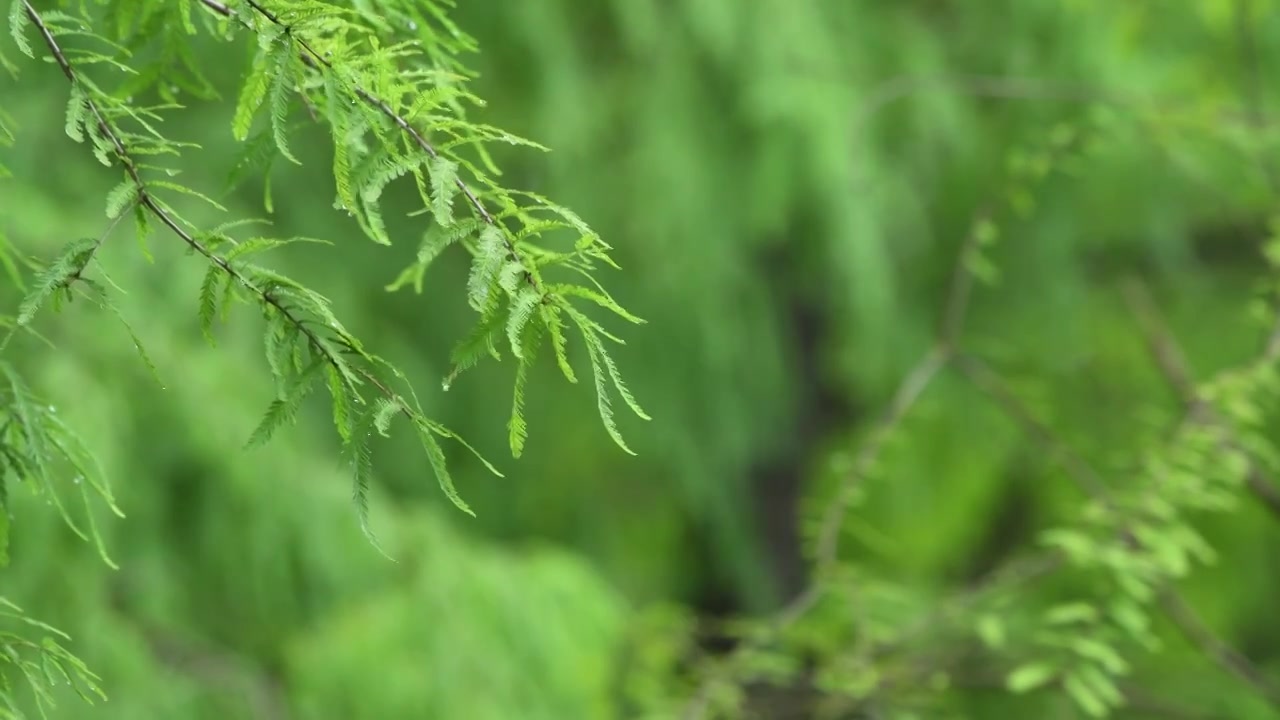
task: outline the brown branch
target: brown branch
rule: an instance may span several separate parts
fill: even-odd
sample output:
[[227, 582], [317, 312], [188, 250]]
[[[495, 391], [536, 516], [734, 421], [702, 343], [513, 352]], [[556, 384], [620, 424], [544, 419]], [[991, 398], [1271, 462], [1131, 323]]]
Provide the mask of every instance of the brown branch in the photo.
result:
[[214, 12], [228, 18], [233, 18], [237, 17], [235, 11], [228, 6], [216, 0], [197, 0], [202, 4]]

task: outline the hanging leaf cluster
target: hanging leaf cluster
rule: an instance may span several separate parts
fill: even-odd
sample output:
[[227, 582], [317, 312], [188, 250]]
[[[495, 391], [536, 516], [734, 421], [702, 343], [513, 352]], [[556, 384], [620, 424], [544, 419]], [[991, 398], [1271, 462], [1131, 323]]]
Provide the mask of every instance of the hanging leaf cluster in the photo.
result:
[[[218, 324], [240, 306], [261, 317], [263, 353], [275, 394], [245, 444], [259, 446], [296, 420], [309, 396], [324, 393], [353, 483], [353, 496], [361, 526], [376, 545], [368, 520], [368, 497], [373, 479], [371, 440], [399, 424], [415, 435], [445, 497], [466, 514], [474, 512], [456, 488], [447, 462], [446, 441], [454, 441], [499, 474], [470, 444], [427, 414], [404, 374], [365, 345], [339, 318], [329, 298], [263, 261], [273, 250], [301, 243], [324, 245], [330, 240], [272, 235], [257, 221], [235, 217], [215, 227], [190, 220], [193, 207], [226, 213], [212, 192], [183, 181], [183, 164], [198, 147], [161, 128], [171, 113], [189, 104], [234, 97], [227, 121], [241, 149], [228, 184], [232, 188], [249, 178], [265, 179], [264, 206], [272, 212], [270, 174], [277, 163], [314, 164], [293, 138], [302, 123], [323, 123], [332, 139], [334, 203], [363, 235], [382, 246], [395, 243], [381, 199], [394, 182], [412, 183], [422, 204], [410, 221], [420, 224], [417, 259], [388, 287], [421, 290], [430, 262], [455, 245], [471, 255], [471, 272], [457, 283], [477, 317], [473, 330], [456, 345], [445, 387], [483, 358], [511, 354], [516, 366], [509, 430], [511, 452], [519, 457], [529, 432], [523, 409], [532, 366], [549, 355], [567, 381], [578, 381], [575, 359], [591, 369], [603, 426], [618, 445], [628, 450], [613, 416], [615, 397], [642, 418], [648, 418], [624, 383], [609, 346], [623, 340], [588, 312], [591, 307], [631, 323], [640, 323], [595, 278], [600, 267], [616, 267], [607, 244], [577, 214], [535, 193], [505, 187], [490, 148], [495, 143], [541, 149], [541, 145], [467, 118], [483, 102], [466, 88], [471, 74], [462, 59], [477, 46], [447, 15], [447, 5], [433, 0], [368, 0], [342, 5], [312, 0], [93, 0], [43, 3], [8, 0], [7, 26], [16, 54], [0, 50], [0, 72], [38, 74], [38, 82], [66, 81], [65, 136], [119, 176], [102, 205], [108, 225], [98, 237], [72, 240], [52, 260], [29, 259], [0, 236], [0, 268], [25, 294], [12, 316], [5, 316], [3, 349], [16, 336], [36, 337], [39, 314], [84, 297], [122, 322], [141, 359], [158, 380], [163, 376], [110, 298], [116, 287], [95, 259], [118, 227], [131, 225], [140, 255], [150, 263], [152, 242], [176, 242], [205, 267], [203, 282], [192, 293], [201, 333], [216, 345]], [[93, 496], [119, 515], [103, 473], [71, 429], [27, 387], [16, 368], [0, 363], [0, 505], [8, 510], [8, 487], [21, 481], [49, 499], [73, 530], [108, 555], [94, 522]], [[95, 691], [91, 675], [51, 639], [42, 645], [39, 678], [22, 654], [26, 639], [4, 635], [0, 648], [39, 694], [42, 683], [66, 676]], [[245, 78], [233, 94], [213, 84], [192, 57], [193, 40], [201, 35], [250, 51]], [[16, 125], [0, 106], [0, 148], [11, 144]], [[7, 556], [7, 515], [0, 511], [0, 556]], [[10, 605], [4, 616], [34, 624]]]

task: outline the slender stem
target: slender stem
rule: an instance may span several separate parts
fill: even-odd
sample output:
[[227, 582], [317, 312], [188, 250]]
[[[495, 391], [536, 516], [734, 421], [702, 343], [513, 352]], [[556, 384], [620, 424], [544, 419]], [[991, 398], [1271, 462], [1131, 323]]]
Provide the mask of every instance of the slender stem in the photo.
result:
[[1166, 613], [1188, 640], [1215, 663], [1244, 683], [1252, 687], [1267, 703], [1276, 708], [1280, 708], [1280, 689], [1247, 657], [1216, 636], [1180, 595], [1170, 591], [1160, 597], [1161, 604]]
[[833, 502], [828, 507], [821, 524], [816, 555], [819, 568], [825, 569], [835, 564], [838, 555], [839, 535], [849, 508], [855, 497], [860, 482], [878, 459], [886, 442], [932, 380], [947, 363], [950, 357], [949, 350], [937, 344], [923, 356], [899, 385], [889, 406], [858, 453], [851, 470], [846, 475]]
[[[1224, 418], [1197, 393], [1194, 376], [1181, 345], [1154, 303], [1146, 286], [1136, 279], [1129, 279], [1121, 286], [1125, 299], [1142, 330], [1148, 346], [1157, 364], [1187, 410], [1187, 421], [1206, 423], [1227, 433], [1226, 444], [1228, 448], [1244, 454], [1249, 464], [1245, 479], [1246, 484], [1255, 497], [1276, 517], [1280, 519], [1280, 487], [1268, 477], [1257, 461], [1246, 452], [1237, 438], [1230, 436], [1231, 428]], [[1263, 352], [1263, 363], [1272, 351], [1269, 344]]]
[[977, 251], [982, 238], [983, 227], [990, 219], [992, 212], [989, 207], [981, 210], [976, 214], [954, 265], [946, 305], [943, 310], [939, 333], [941, 343], [951, 349], [955, 349], [962, 333], [964, 321], [968, 313], [969, 301], [974, 282], [974, 276], [969, 267], [969, 262]]

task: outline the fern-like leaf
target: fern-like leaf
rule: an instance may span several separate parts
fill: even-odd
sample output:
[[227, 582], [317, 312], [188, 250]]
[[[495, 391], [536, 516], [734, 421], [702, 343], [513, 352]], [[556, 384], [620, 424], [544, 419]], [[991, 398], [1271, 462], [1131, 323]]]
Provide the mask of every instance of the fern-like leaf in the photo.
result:
[[430, 172], [432, 199], [432, 210], [436, 220], [441, 226], [450, 226], [453, 222], [453, 213], [452, 204], [453, 198], [457, 191], [458, 171], [459, 164], [441, 156], [431, 163]]
[[238, 142], [246, 140], [255, 115], [265, 99], [271, 82], [271, 66], [268, 55], [260, 52], [252, 65], [249, 76], [243, 86], [235, 109], [232, 127], [233, 135]]
[[543, 299], [540, 293], [532, 287], [524, 287], [518, 292], [512, 304], [506, 327], [513, 354], [517, 358], [523, 360], [526, 356], [521, 337], [524, 330], [534, 313], [535, 308]]
[[326, 366], [327, 382], [332, 401], [332, 409], [334, 424], [344, 444], [351, 441], [352, 429], [352, 408], [353, 394], [336, 368], [331, 364]]
[[372, 453], [370, 448], [366, 421], [361, 423], [361, 427], [344, 446], [344, 451], [351, 469], [353, 481], [352, 498], [355, 507], [360, 528], [365, 537], [375, 549], [385, 557], [392, 559], [382, 548], [372, 528], [370, 518], [368, 497], [373, 477]]
[[423, 421], [417, 421], [415, 425], [418, 436], [438, 481], [440, 487], [448, 499], [460, 510], [474, 517], [475, 513], [461, 497], [457, 491], [447, 465], [445, 454], [431, 427]]
[[468, 283], [468, 296], [473, 308], [481, 310], [487, 305], [500, 271], [506, 258], [506, 247], [501, 228], [488, 224], [481, 232], [474, 261]]
[[90, 238], [84, 238], [69, 243], [55, 260], [48, 265], [39, 275], [33, 288], [20, 304], [17, 319], [18, 325], [25, 325], [29, 323], [44, 304], [65, 288], [70, 281], [81, 273], [91, 258], [98, 245], [98, 241]]
[[527, 423], [524, 417], [524, 395], [530, 369], [533, 363], [542, 335], [541, 329], [537, 324], [528, 326], [521, 339], [523, 346], [517, 368], [514, 385], [511, 415], [508, 424], [509, 442], [513, 457], [519, 458], [522, 454], [528, 433]]
[[120, 216], [123, 211], [135, 202], [139, 194], [138, 186], [131, 178], [127, 178], [120, 183], [108, 194], [106, 202], [106, 216], [113, 219]]
[[10, 5], [9, 22], [11, 35], [15, 43], [21, 52], [31, 58], [35, 58], [33, 50], [25, 35], [26, 29], [31, 25], [26, 13], [24, 0], [12, 0]]
[[319, 373], [325, 365], [324, 361], [317, 357], [304, 372], [293, 377], [289, 383], [283, 397], [273, 400], [264, 416], [247, 441], [246, 447], [260, 446], [268, 441], [279, 428], [294, 421], [299, 405], [311, 391]]
[[302, 164], [290, 151], [287, 140], [287, 125], [290, 95], [294, 81], [295, 53], [294, 45], [290, 36], [286, 35], [284, 41], [274, 49], [275, 70], [271, 73], [270, 106], [270, 117], [274, 140], [281, 155], [295, 164]]

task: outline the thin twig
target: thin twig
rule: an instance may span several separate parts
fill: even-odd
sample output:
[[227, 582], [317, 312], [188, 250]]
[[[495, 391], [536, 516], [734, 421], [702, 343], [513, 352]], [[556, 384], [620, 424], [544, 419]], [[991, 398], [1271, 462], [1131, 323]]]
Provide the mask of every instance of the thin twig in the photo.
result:
[[[1161, 117], [1196, 110], [1182, 101], [1166, 101], [1140, 97], [1131, 91], [1061, 81], [1053, 78], [1045, 78], [957, 73], [931, 75], [905, 75], [887, 78], [859, 99], [860, 104], [854, 116], [854, 132], [862, 132], [874, 116], [893, 103], [924, 92], [936, 92], [997, 100], [1062, 102], [1070, 104], [1096, 104], [1130, 108]], [[1260, 124], [1253, 110], [1247, 107], [1240, 111], [1224, 112], [1214, 121], [1234, 126], [1243, 125], [1266, 130], [1265, 121]]]
[[833, 566], [837, 560], [840, 531], [849, 508], [856, 496], [861, 481], [877, 460], [887, 440], [933, 379], [947, 363], [951, 355], [948, 349], [941, 345], [935, 345], [922, 357], [899, 385], [889, 406], [861, 448], [850, 471], [844, 477], [833, 501], [828, 507], [821, 523], [816, 548], [816, 561], [820, 570]]
[[1184, 352], [1165, 322], [1152, 299], [1148, 289], [1139, 279], [1130, 277], [1121, 282], [1121, 291], [1125, 301], [1143, 331], [1144, 338], [1152, 355], [1183, 403], [1190, 405], [1203, 403], [1196, 393], [1194, 377]]
[[199, 2], [215, 12], [228, 18], [234, 18], [236, 14], [230, 7], [216, 0], [199, 0]]
[[1060, 440], [1047, 424], [1038, 419], [1028, 406], [1012, 391], [1007, 382], [986, 363], [975, 356], [962, 353], [955, 357], [955, 366], [971, 383], [1000, 406], [1008, 416], [1021, 426], [1024, 431], [1038, 442], [1047, 450], [1057, 455], [1073, 481], [1092, 498], [1104, 500], [1109, 497], [1110, 492], [1100, 474], [1078, 453], [1068, 444]]
[[[1249, 124], [1253, 130], [1259, 131], [1265, 128], [1267, 120], [1264, 102], [1262, 67], [1253, 22], [1253, 2], [1249, 0], [1234, 0], [1232, 8], [1236, 41], [1243, 69], [1242, 90]], [[1263, 173], [1273, 196], [1280, 192], [1280, 176], [1269, 152], [1261, 152], [1258, 156]]]
[[983, 228], [989, 222], [991, 210], [986, 208], [977, 213], [962, 246], [958, 259], [953, 268], [948, 298], [942, 314], [942, 320], [939, 333], [941, 344], [950, 349], [954, 349], [958, 345], [968, 311], [969, 301], [975, 277], [968, 266], [981, 241]]
[[1244, 455], [1248, 463], [1245, 481], [1250, 491], [1273, 515], [1280, 519], [1280, 487], [1264, 471], [1252, 456], [1244, 449], [1238, 439], [1230, 436], [1231, 426], [1197, 392], [1193, 373], [1179, 342], [1153, 301], [1146, 286], [1136, 279], [1125, 280], [1122, 288], [1126, 301], [1142, 330], [1148, 346], [1158, 366], [1187, 409], [1187, 421], [1207, 423], [1229, 434], [1226, 446]]
[[940, 74], [931, 76], [899, 76], [888, 79], [876, 86], [862, 101], [853, 121], [855, 134], [861, 132], [870, 119], [890, 104], [921, 92], [930, 90], [997, 99], [1062, 101], [1072, 103], [1116, 103], [1125, 101], [1123, 96], [1115, 92], [1091, 86], [1064, 83], [1045, 79], [969, 74]]
[[1251, 660], [1216, 636], [1183, 598], [1169, 590], [1160, 597], [1162, 608], [1187, 639], [1215, 663], [1258, 692], [1266, 702], [1276, 708], [1280, 708], [1280, 690]]

